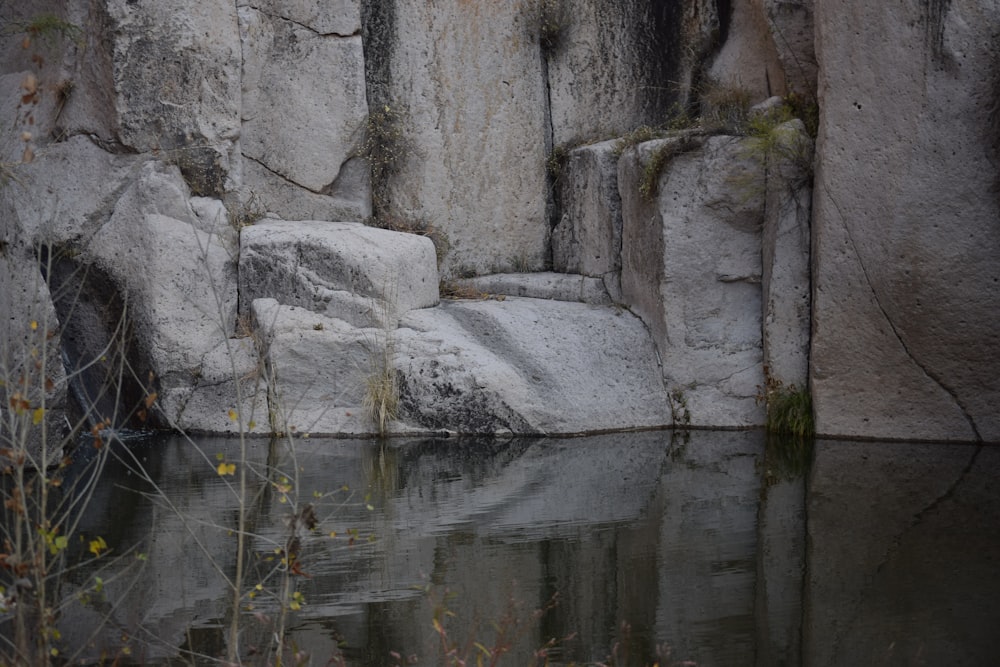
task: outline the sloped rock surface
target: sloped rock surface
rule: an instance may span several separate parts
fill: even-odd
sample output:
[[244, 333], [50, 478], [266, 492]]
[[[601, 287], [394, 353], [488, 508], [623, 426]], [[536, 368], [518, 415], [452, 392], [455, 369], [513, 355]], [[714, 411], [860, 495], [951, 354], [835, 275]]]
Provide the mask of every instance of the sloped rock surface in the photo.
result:
[[263, 299], [254, 301], [254, 315], [274, 377], [272, 409], [282, 415], [279, 422], [312, 433], [362, 434], [374, 431], [362, 409], [365, 379], [389, 340], [401, 389], [401, 412], [391, 432], [451, 431], [465, 433], [569, 434], [603, 430], [664, 427], [671, 423], [668, 402], [656, 364], [655, 349], [639, 319], [606, 307], [511, 297], [503, 301], [447, 302], [436, 308], [410, 311], [400, 322], [400, 329], [357, 328], [339, 319]]
[[398, 336], [397, 358], [403, 378], [404, 417], [427, 427], [471, 432], [564, 433], [667, 426], [671, 422], [668, 404], [656, 363], [655, 351], [643, 324], [635, 317], [607, 307], [511, 297], [503, 301], [445, 302], [437, 309], [412, 312], [402, 320]]

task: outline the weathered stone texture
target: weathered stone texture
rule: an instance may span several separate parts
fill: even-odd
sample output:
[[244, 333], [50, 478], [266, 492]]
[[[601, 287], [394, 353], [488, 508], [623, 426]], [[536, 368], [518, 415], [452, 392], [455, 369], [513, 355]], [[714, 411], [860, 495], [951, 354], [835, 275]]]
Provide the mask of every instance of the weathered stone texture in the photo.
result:
[[534, 9], [536, 20], [543, 24], [541, 46], [546, 59], [552, 124], [552, 145], [572, 145], [623, 134], [643, 124], [660, 125], [673, 102], [685, 102], [696, 69], [718, 35], [718, 18], [715, 3], [702, 0], [687, 2], [649, 2], [642, 0], [611, 2], [599, 0], [538, 0]]
[[778, 54], [769, 24], [760, 0], [733, 0], [728, 4], [732, 11], [725, 26], [721, 26], [726, 38], [707, 71], [711, 79], [723, 85], [748, 91], [754, 99], [761, 99], [785, 92], [786, 85], [784, 68]]
[[389, 74], [383, 81], [370, 81], [373, 103], [390, 106], [406, 115], [402, 131], [409, 148], [387, 190], [390, 208], [401, 215], [427, 219], [450, 237], [451, 248], [442, 268], [446, 273], [463, 265], [483, 273], [492, 265], [516, 258], [536, 269], [542, 268], [547, 257], [548, 225], [546, 213], [547, 188], [545, 171], [547, 122], [545, 89], [536, 26], [531, 24], [532, 1], [470, 2], [459, 0], [432, 3], [394, 0], [384, 9], [393, 21], [370, 26], [370, 43], [381, 43], [382, 49], [368, 49], [369, 67]]
[[107, 11], [111, 26], [113, 76], [119, 141], [140, 152], [158, 151], [162, 158], [179, 165], [196, 194], [218, 194], [225, 190], [232, 163], [233, 143], [240, 134], [240, 108], [241, 52], [235, 3], [224, 0], [190, 0], [168, 4], [152, 1], [108, 0]]
[[[244, 6], [239, 13], [243, 55], [242, 153], [248, 158], [259, 163], [269, 170], [314, 194], [329, 194], [343, 166], [354, 154], [362, 136], [367, 110], [361, 35], [346, 36], [320, 34], [295, 22], [271, 16]], [[367, 192], [360, 191], [356, 195], [367, 198]]]
[[[761, 335], [761, 225], [764, 208], [761, 170], [756, 163], [741, 156], [743, 146], [738, 138], [719, 136], [690, 143], [682, 137], [644, 143], [624, 153], [619, 163], [619, 180], [623, 209], [622, 298], [648, 325], [658, 348], [668, 389], [676, 395], [676, 409], [689, 412], [691, 424], [707, 426], [746, 426], [763, 423], [763, 409], [755, 403], [759, 385], [763, 385]], [[681, 151], [670, 159], [659, 177], [655, 197], [650, 199], [638, 191], [645, 165], [661, 150]]]
[[241, 308], [247, 313], [255, 298], [275, 298], [281, 305], [297, 306], [352, 322], [356, 326], [395, 326], [395, 321], [411, 309], [434, 306], [438, 300], [438, 277], [433, 244], [428, 238], [349, 223], [305, 221], [293, 222], [267, 220], [241, 230], [240, 287]]
[[810, 222], [812, 189], [811, 184], [813, 143], [801, 120], [793, 120], [774, 128], [777, 144], [766, 165], [765, 212], [762, 230], [762, 330], [763, 362], [769, 377], [781, 383], [785, 388], [807, 389], [811, 323]]
[[997, 121], [1000, 9], [994, 2], [875, 4], [853, 0], [835, 6], [820, 2], [816, 8], [821, 117], [815, 199], [814, 321], [811, 369], [818, 432], [830, 435], [896, 438], [1000, 440], [1000, 344], [997, 315], [1000, 310], [1000, 200], [996, 192], [999, 128]]

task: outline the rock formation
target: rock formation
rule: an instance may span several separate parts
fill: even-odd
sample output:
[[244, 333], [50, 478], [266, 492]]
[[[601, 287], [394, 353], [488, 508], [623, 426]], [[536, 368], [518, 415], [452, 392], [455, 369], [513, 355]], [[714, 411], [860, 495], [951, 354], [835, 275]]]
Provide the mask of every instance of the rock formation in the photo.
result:
[[[53, 406], [90, 413], [125, 411], [156, 426], [216, 432], [287, 430], [364, 434], [375, 429], [363, 414], [365, 369], [380, 346], [401, 391], [401, 410], [389, 430], [560, 433], [671, 426], [750, 427], [765, 422], [759, 397], [775, 386], [812, 390], [818, 432], [834, 436], [998, 440], [998, 169], [1000, 136], [996, 6], [987, 2], [826, 3], [732, 0], [442, 2], [345, 0], [151, 2], [48, 0], [1, 8], [0, 260], [3, 264], [5, 374], [16, 375], [11, 355], [41, 316], [53, 324], [53, 349], [99, 360], [113, 340], [127, 362], [127, 409], [73, 397], [73, 362], [51, 377]], [[73, 324], [60, 288], [77, 284], [87, 315]], [[447, 294], [473, 298], [439, 303], [439, 277]]]

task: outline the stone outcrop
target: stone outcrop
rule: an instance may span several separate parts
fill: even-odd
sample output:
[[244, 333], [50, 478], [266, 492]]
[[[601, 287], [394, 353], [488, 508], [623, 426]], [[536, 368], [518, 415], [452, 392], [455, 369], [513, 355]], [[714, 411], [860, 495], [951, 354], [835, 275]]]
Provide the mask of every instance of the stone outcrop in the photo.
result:
[[997, 195], [1000, 130], [997, 117], [999, 55], [995, 47], [1000, 11], [995, 3], [924, 2], [887, 5], [853, 1], [836, 6], [818, 2], [816, 12], [821, 117], [815, 197], [814, 321], [811, 360], [811, 378], [818, 432], [830, 435], [930, 439], [1000, 440], [1000, 371], [998, 248], [1000, 244], [1000, 200]]
[[[703, 426], [747, 426], [763, 422], [762, 408], [754, 400], [763, 382], [761, 336], [761, 227], [763, 216], [762, 174], [759, 165], [741, 155], [744, 145], [738, 138], [721, 136], [704, 139], [681, 136], [642, 144], [624, 153], [618, 167], [623, 210], [622, 253], [622, 290], [624, 299], [649, 327], [659, 350], [665, 381], [686, 421]], [[648, 164], [672, 153], [650, 194], [639, 192]]]
[[[241, 309], [247, 313], [256, 298], [274, 298], [284, 305], [300, 307], [344, 320], [361, 327], [394, 326], [398, 319], [411, 309], [434, 306], [438, 300], [438, 280], [433, 243], [425, 237], [368, 227], [358, 223], [315, 222], [309, 221], [290, 222], [266, 220], [241, 231], [240, 284]], [[379, 303], [392, 304], [387, 312]]]

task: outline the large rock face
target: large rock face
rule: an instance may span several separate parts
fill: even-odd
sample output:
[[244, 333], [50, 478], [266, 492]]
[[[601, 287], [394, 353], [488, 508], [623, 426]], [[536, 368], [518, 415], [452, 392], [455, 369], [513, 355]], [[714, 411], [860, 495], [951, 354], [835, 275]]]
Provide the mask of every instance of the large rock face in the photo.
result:
[[547, 105], [537, 28], [532, 22], [534, 3], [527, 0], [504, 2], [469, 2], [458, 0], [431, 3], [395, 0], [373, 4], [367, 16], [369, 85], [374, 103], [400, 112], [404, 154], [393, 168], [399, 174], [387, 184], [391, 209], [403, 216], [426, 219], [450, 236], [451, 250], [442, 269], [461, 266], [480, 272], [517, 263], [538, 270], [545, 264], [548, 238], [546, 160]]
[[1000, 310], [1000, 236], [997, 170], [1000, 140], [997, 38], [1000, 10], [995, 2], [871, 3], [855, 0], [840, 4], [817, 3], [816, 14], [822, 115], [814, 209], [816, 239], [814, 324], [811, 369], [818, 432], [829, 435], [937, 439], [1000, 440], [1000, 344], [997, 315]]
[[[299, 21], [268, 14], [245, 6], [239, 13], [243, 53], [243, 114], [241, 148], [249, 163], [250, 189], [262, 191], [266, 209], [284, 215], [299, 213], [272, 190], [285, 186], [298, 187], [305, 198], [335, 195], [338, 182], [359, 145], [367, 113], [363, 54], [360, 34], [360, 16], [355, 6], [352, 21], [350, 14], [340, 17], [344, 25], [320, 21], [318, 25], [347, 31], [347, 36], [326, 33]], [[361, 186], [348, 194], [342, 206], [353, 200], [360, 208], [369, 194]]]

